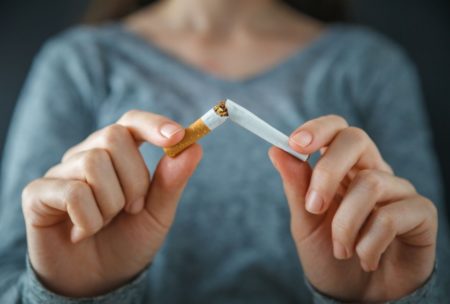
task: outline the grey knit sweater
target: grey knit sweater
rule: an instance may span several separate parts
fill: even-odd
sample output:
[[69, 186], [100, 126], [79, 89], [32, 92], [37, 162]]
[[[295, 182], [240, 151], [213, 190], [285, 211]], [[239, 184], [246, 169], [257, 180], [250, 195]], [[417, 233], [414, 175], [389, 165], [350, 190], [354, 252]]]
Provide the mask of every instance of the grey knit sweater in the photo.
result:
[[[332, 25], [319, 39], [268, 71], [241, 81], [228, 81], [216, 78], [185, 64], [131, 33], [118, 23], [99, 27], [81, 27], [73, 29], [48, 42], [37, 57], [15, 113], [3, 159], [0, 204], [0, 303], [274, 303], [301, 302], [334, 303], [306, 285], [289, 228], [289, 213], [279, 176], [267, 157], [268, 144], [237, 126], [226, 124], [201, 141], [204, 149], [204, 158], [184, 193], [174, 224], [163, 246], [150, 267], [132, 282], [109, 294], [93, 299], [70, 299], [54, 294], [41, 285], [26, 261], [26, 237], [21, 209], [21, 191], [28, 182], [41, 176], [51, 166], [58, 163], [64, 151], [97, 129], [115, 122], [123, 113], [131, 109], [140, 109], [165, 115], [184, 125], [189, 124], [222, 98], [232, 98], [287, 134], [307, 120], [329, 113], [341, 115], [351, 124], [366, 130], [397, 174], [412, 181], [420, 193], [434, 201], [442, 213], [443, 204], [439, 174], [415, 70], [397, 46], [367, 29], [343, 25]], [[402, 302], [440, 303], [449, 293], [449, 245], [446, 225], [441, 219], [437, 268], [432, 279]], [[149, 168], [153, 169], [162, 153], [159, 148], [143, 145], [142, 152]]]

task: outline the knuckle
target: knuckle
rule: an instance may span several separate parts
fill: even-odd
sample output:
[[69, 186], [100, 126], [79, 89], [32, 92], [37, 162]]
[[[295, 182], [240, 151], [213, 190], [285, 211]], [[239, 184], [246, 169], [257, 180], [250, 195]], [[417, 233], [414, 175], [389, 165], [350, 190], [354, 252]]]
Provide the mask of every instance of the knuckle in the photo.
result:
[[388, 232], [395, 233], [395, 224], [394, 220], [389, 212], [382, 208], [375, 210], [373, 213], [375, 223], [384, 230]]
[[33, 208], [33, 206], [35, 202], [36, 193], [35, 189], [35, 185], [38, 181], [39, 180], [34, 180], [25, 186], [21, 194], [22, 210], [26, 216], [27, 215], [28, 215]]
[[431, 219], [432, 219], [435, 221], [437, 221], [438, 217], [438, 210], [435, 204], [430, 200], [424, 197], [421, 197], [421, 198], [424, 202], [424, 206], [425, 206], [427, 211], [430, 215]]
[[73, 148], [69, 148], [63, 155], [61, 159], [63, 161], [67, 160], [72, 153], [73, 155], [73, 152], [74, 148], [72, 147]]
[[102, 149], [93, 149], [86, 152], [86, 153], [83, 159], [83, 166], [86, 171], [89, 172], [96, 170], [101, 167], [110, 160], [108, 152]]
[[118, 145], [122, 142], [125, 137], [129, 135], [129, 134], [126, 128], [118, 124], [114, 124], [105, 128], [102, 133], [101, 136], [103, 143], [108, 146], [113, 146]]
[[381, 160], [381, 164], [380, 167], [386, 172], [390, 174], [394, 174], [394, 170], [393, 169], [385, 160]]
[[35, 194], [34, 187], [34, 183], [35, 185], [36, 181], [32, 181], [24, 187], [21, 194], [22, 200], [22, 202], [27, 202], [31, 201]]
[[358, 173], [357, 178], [357, 182], [370, 192], [373, 193], [380, 193], [382, 192], [384, 187], [383, 180], [383, 179], [376, 171], [372, 170], [363, 170]]
[[332, 121], [333, 121], [334, 124], [336, 124], [344, 126], [348, 126], [348, 121], [347, 123], [346, 119], [341, 116], [334, 114], [330, 114], [332, 115], [327, 115], [326, 118]]
[[[73, 211], [83, 209], [81, 205], [86, 203], [90, 200], [91, 196], [91, 190], [89, 186], [83, 182], [79, 181], [71, 181], [67, 186], [65, 190], [65, 198], [67, 207], [69, 214]], [[94, 215], [96, 216], [91, 216], [81, 225], [83, 225], [82, 229], [86, 231], [88, 234], [92, 234], [100, 230], [103, 226], [103, 218], [100, 216]]]
[[56, 170], [57, 170], [60, 165], [61, 164], [58, 164], [50, 168], [45, 172], [44, 177], [52, 177], [55, 171]]
[[313, 175], [316, 179], [321, 181], [321, 184], [325, 184], [333, 179], [334, 174], [331, 168], [332, 168], [326, 158], [322, 158], [317, 164], [314, 170]]
[[90, 192], [90, 187], [86, 184], [84, 182], [78, 181], [73, 181], [68, 184], [66, 189], [65, 190], [65, 201], [66, 199], [68, 205], [76, 205], [84, 201], [89, 196]]
[[413, 193], [417, 193], [417, 191], [415, 187], [408, 179], [400, 177], [396, 177], [399, 181], [400, 183], [404, 185], [404, 187], [409, 189], [409, 191]]
[[120, 212], [124, 207], [126, 202], [125, 203], [125, 199], [123, 196], [118, 198], [113, 202], [112, 202], [110, 206], [104, 210], [102, 210], [102, 214], [106, 221], [112, 218]]
[[333, 219], [332, 224], [332, 231], [333, 239], [337, 239], [338, 240], [345, 244], [347, 244], [351, 235], [353, 235], [354, 227], [350, 221], [340, 218], [337, 217]]
[[130, 120], [137, 116], [141, 111], [134, 109], [132, 109], [123, 114], [119, 121], [121, 121], [126, 120], [124, 121]]
[[40, 178], [32, 181], [27, 184], [23, 189], [21, 193], [21, 199], [23, 211], [28, 211], [33, 210], [33, 209], [40, 200], [39, 195], [40, 197], [40, 184], [46, 179], [42, 178]]
[[368, 134], [363, 130], [359, 128], [355, 127], [349, 127], [345, 129], [346, 134], [350, 137], [359, 142], [367, 142], [369, 138]]

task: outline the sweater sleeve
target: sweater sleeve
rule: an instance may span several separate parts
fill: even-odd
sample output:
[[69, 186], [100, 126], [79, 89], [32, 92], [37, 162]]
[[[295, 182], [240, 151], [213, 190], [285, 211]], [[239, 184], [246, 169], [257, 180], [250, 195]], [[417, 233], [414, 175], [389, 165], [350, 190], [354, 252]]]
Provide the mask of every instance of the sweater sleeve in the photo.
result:
[[[427, 281], [420, 287], [410, 294], [402, 298], [395, 301], [390, 301], [385, 304], [404, 304], [425, 303], [429, 303], [428, 300], [434, 298], [432, 294], [433, 294], [435, 286], [436, 280], [436, 269], [434, 269], [433, 273]], [[305, 282], [308, 288], [311, 292], [313, 297], [313, 302], [316, 304], [336, 304], [343, 303], [326, 295], [315, 289], [305, 278]]]
[[130, 282], [106, 294], [91, 298], [72, 298], [61, 296], [50, 291], [40, 282], [35, 273], [28, 258], [26, 262], [27, 266], [26, 271], [27, 273], [24, 277], [22, 297], [22, 302], [26, 304], [44, 303], [48, 304], [117, 304], [128, 303], [132, 304], [147, 303], [143, 297], [146, 292], [148, 280], [148, 269], [146, 269]]
[[[32, 180], [43, 176], [48, 169], [59, 162], [64, 152], [70, 147], [79, 142], [96, 129], [96, 109], [102, 89], [101, 61], [96, 56], [93, 46], [84, 39], [79, 39], [80, 33], [67, 33], [46, 44], [36, 58], [23, 90], [10, 127], [3, 157], [0, 190], [0, 303], [76, 303], [77, 300], [69, 301], [50, 292], [39, 282], [32, 269], [26, 262], [27, 248], [25, 226], [21, 208], [21, 191]], [[140, 301], [142, 287], [145, 282], [145, 273], [134, 281], [104, 298], [109, 303], [118, 303], [126, 299], [135, 303]], [[105, 303], [101, 301], [84, 299], [81, 303], [92, 302]]]

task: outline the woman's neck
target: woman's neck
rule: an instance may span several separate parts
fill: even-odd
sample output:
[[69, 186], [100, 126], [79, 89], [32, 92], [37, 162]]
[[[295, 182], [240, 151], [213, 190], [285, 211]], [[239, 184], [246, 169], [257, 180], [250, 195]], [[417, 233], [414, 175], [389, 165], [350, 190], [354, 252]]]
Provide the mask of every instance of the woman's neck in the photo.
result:
[[221, 78], [232, 79], [243, 79], [270, 69], [283, 61], [311, 41], [319, 36], [323, 28], [322, 24], [289, 8], [280, 0], [163, 0], [128, 17], [125, 22], [128, 29], [150, 41], [161, 49], [190, 65]]
[[226, 34], [238, 29], [255, 30], [269, 28], [275, 25], [283, 19], [292, 15], [292, 11], [285, 7], [283, 2], [275, 0], [173, 0], [161, 1], [158, 8], [167, 26], [175, 30], [187, 30], [205, 34], [212, 33], [217, 33]]

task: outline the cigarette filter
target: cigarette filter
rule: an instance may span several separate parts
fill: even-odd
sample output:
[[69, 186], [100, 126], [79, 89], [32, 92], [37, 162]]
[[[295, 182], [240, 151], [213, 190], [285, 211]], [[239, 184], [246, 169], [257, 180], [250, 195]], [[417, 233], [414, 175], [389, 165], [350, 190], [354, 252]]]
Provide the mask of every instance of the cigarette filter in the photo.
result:
[[184, 150], [206, 135], [211, 131], [225, 122], [228, 118], [228, 114], [227, 109], [225, 106], [225, 102], [222, 101], [206, 113], [200, 118], [193, 123], [185, 129], [185, 135], [183, 139], [178, 143], [173, 146], [164, 149], [164, 151], [168, 156], [172, 157], [176, 156]]
[[185, 130], [185, 136], [179, 143], [171, 147], [163, 149], [169, 157], [174, 157], [214, 129], [224, 123], [228, 118], [232, 121], [270, 143], [289, 153], [295, 157], [303, 161], [307, 161], [309, 156], [297, 152], [290, 148], [288, 136], [284, 134], [267, 123], [248, 110], [228, 99], [226, 101], [222, 101], [187, 128]]

